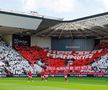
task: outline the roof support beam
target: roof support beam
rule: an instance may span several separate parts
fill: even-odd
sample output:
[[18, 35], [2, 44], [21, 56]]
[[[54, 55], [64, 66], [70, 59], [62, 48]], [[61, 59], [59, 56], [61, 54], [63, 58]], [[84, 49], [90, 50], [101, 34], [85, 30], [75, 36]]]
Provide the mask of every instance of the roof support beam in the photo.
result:
[[[50, 28], [44, 30], [40, 30], [42, 31], [36, 33], [36, 35], [40, 35], [46, 33], [44, 32], [49, 32], [50, 30], [54, 30], [54, 29], [50, 27]], [[58, 23], [57, 25], [53, 26], [56, 28], [60, 26]]]
[[61, 36], [63, 32], [63, 31], [62, 29], [59, 36], [59, 40]]
[[94, 35], [92, 36], [103, 37], [103, 35], [93, 30], [89, 29], [84, 29], [86, 30], [90, 32], [92, 32], [90, 33]]
[[[74, 24], [75, 28], [75, 30], [79, 33], [84, 37], [86, 38], [84, 31], [84, 30], [76, 28], [77, 27], [76, 24]], [[70, 26], [73, 27], [73, 25]], [[85, 27], [84, 26], [84, 28], [85, 28]]]

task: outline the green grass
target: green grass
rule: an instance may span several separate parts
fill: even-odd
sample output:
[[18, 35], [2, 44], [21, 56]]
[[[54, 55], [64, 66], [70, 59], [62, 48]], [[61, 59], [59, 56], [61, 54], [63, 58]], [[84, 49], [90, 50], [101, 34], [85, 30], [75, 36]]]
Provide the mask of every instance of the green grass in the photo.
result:
[[35, 77], [33, 81], [28, 81], [27, 78], [0, 78], [0, 90], [108, 90], [108, 78], [101, 78], [97, 77], [99, 78], [87, 77], [78, 78], [76, 77], [69, 77], [67, 82], [64, 82], [64, 78], [62, 77], [56, 77], [55, 79], [49, 78], [50, 79], [46, 82], [44, 82], [46, 81], [42, 82], [39, 77]]

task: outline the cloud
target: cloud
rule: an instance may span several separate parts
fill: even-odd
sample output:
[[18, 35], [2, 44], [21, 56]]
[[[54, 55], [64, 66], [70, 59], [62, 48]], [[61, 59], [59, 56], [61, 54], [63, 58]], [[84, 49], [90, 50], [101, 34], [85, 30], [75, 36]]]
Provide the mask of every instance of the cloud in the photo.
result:
[[44, 8], [48, 8], [46, 9], [51, 10], [57, 12], [73, 12], [75, 10], [76, 6], [76, 4], [77, 4], [75, 0], [46, 0], [46, 4], [45, 2], [46, 5], [44, 5]]
[[75, 11], [78, 6], [78, 0], [22, 0], [22, 4], [24, 12], [25, 11], [36, 11], [38, 9], [43, 9], [49, 11], [60, 13], [73, 12]]
[[31, 11], [35, 10], [39, 7], [38, 4], [37, 0], [22, 0], [22, 10], [25, 11]]
[[96, 0], [103, 6], [101, 8], [106, 11], [107, 9], [108, 11], [108, 0]]

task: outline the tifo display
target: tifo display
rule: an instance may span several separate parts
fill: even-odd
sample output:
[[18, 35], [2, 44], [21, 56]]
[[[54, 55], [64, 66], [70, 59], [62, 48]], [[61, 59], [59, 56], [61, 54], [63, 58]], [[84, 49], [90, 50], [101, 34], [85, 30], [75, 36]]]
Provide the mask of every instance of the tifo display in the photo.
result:
[[70, 75], [107, 75], [108, 73], [108, 49], [103, 49], [87, 51], [65, 51], [49, 50], [36, 46], [29, 47], [25, 46], [18, 46], [14, 48], [17, 50], [15, 50], [9, 46], [1, 39], [0, 44], [0, 72], [1, 74], [10, 75], [22, 75], [27, 74], [31, 72], [33, 74], [40, 74], [40, 76], [42, 71], [43, 73], [43, 70], [49, 72], [46, 74], [50, 74], [52, 71], [54, 74], [55, 75], [64, 75], [64, 72], [65, 70], [69, 72], [67, 73]]

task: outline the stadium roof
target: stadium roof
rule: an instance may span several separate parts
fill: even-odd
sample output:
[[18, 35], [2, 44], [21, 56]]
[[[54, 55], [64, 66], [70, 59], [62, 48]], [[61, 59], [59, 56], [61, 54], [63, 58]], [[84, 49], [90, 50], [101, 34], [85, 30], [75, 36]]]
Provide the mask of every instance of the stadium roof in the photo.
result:
[[10, 11], [6, 10], [1, 10], [0, 8], [0, 34], [33, 34], [36, 30], [38, 31], [39, 29], [39, 31], [43, 29], [45, 29], [54, 25], [62, 21], [62, 20], [63, 19], [54, 17], [39, 15], [38, 13], [34, 12], [27, 13], [21, 12]]
[[10, 11], [6, 11], [0, 10], [0, 34], [13, 34], [17, 33], [22, 34], [27, 34], [41, 36], [51, 37], [64, 38], [108, 38], [108, 12], [103, 13], [95, 15], [85, 17], [73, 20], [67, 21], [63, 21], [63, 19], [59, 18], [52, 17], [39, 15], [38, 13], [28, 13], [30, 14], [25, 13], [21, 13]]
[[61, 37], [74, 38], [108, 38], [108, 12], [104, 12], [106, 13], [103, 13], [95, 15], [85, 17], [73, 20], [60, 22], [60, 23], [46, 29], [41, 30], [37, 32], [36, 33], [37, 36], [43, 36], [54, 37], [63, 38]]

